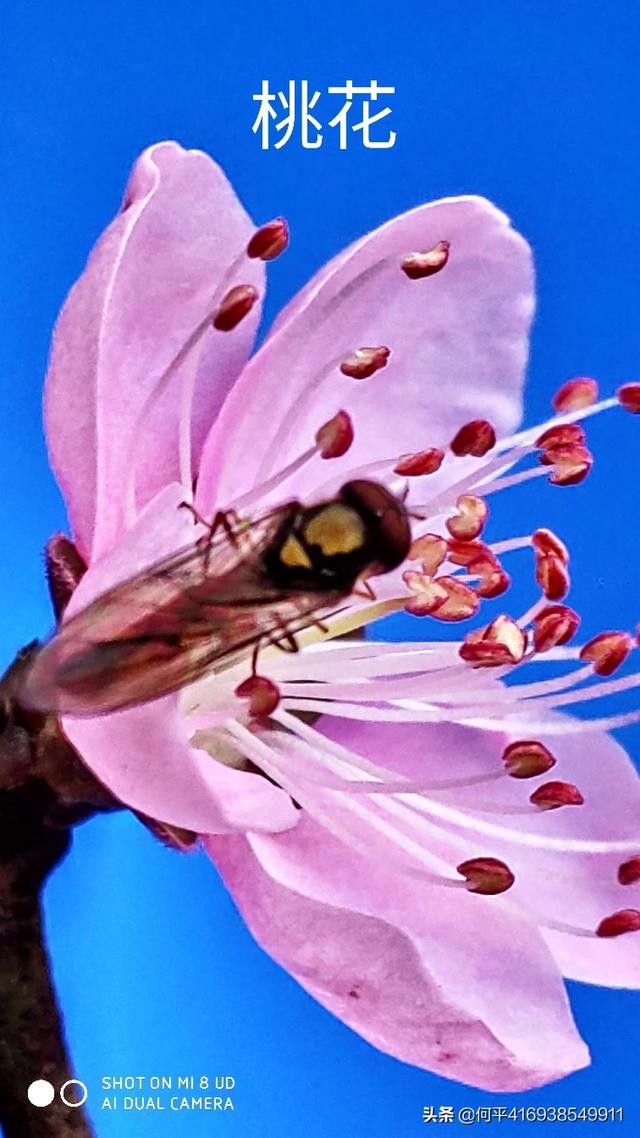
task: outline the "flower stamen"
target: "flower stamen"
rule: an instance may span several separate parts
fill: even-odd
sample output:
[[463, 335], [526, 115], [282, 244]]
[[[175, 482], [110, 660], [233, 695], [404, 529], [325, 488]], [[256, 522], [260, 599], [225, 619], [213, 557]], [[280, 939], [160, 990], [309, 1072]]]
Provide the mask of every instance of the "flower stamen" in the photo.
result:
[[544, 744], [536, 740], [522, 740], [509, 743], [503, 753], [503, 760], [507, 774], [511, 777], [518, 779], [529, 779], [548, 772], [556, 763], [556, 759]]
[[249, 313], [259, 298], [258, 290], [252, 285], [242, 284], [230, 289], [221, 302], [211, 319], [212, 325], [217, 331], [228, 332], [233, 330]]
[[484, 857], [465, 860], [455, 868], [466, 880], [466, 886], [469, 891], [483, 895], [491, 896], [500, 894], [511, 888], [515, 880], [514, 874], [502, 860], [491, 857]]
[[584, 804], [584, 799], [581, 793], [575, 785], [561, 781], [551, 781], [536, 788], [529, 798], [530, 803], [543, 811], [555, 810], [565, 806], [576, 806]]
[[587, 377], [577, 377], [566, 382], [558, 389], [553, 398], [552, 403], [554, 410], [558, 413], [572, 412], [594, 405], [598, 398], [598, 384], [594, 379]]
[[412, 280], [423, 279], [439, 272], [445, 267], [449, 258], [450, 244], [447, 240], [441, 240], [429, 250], [422, 252], [413, 252], [405, 256], [401, 263], [402, 270], [408, 278]]
[[383, 346], [377, 347], [365, 347], [357, 349], [353, 354], [342, 360], [339, 367], [340, 372], [346, 376], [358, 380], [363, 380], [369, 378], [387, 365], [390, 354], [390, 348]]
[[621, 864], [618, 870], [617, 879], [620, 884], [625, 886], [634, 884], [640, 880], [640, 856], [636, 856]]
[[604, 676], [608, 676], [615, 672], [627, 658], [633, 646], [633, 639], [627, 632], [603, 632], [596, 636], [583, 646], [580, 652], [580, 659], [591, 662], [595, 673]]
[[255, 673], [248, 677], [237, 686], [234, 694], [239, 698], [249, 700], [249, 713], [252, 718], [262, 719], [271, 716], [280, 703], [280, 692], [277, 686], [268, 678]]
[[264, 261], [269, 261], [276, 258], [287, 248], [289, 241], [289, 230], [285, 218], [279, 217], [270, 222], [264, 224], [255, 231], [246, 248], [246, 254], [251, 259], [260, 259]]
[[451, 452], [458, 457], [468, 456], [483, 457], [495, 447], [496, 441], [495, 429], [489, 421], [480, 419], [468, 422], [459, 429], [450, 444]]
[[438, 448], [432, 447], [419, 452], [401, 456], [393, 467], [393, 473], [406, 477], [423, 476], [437, 472], [440, 468], [444, 459], [444, 452]]

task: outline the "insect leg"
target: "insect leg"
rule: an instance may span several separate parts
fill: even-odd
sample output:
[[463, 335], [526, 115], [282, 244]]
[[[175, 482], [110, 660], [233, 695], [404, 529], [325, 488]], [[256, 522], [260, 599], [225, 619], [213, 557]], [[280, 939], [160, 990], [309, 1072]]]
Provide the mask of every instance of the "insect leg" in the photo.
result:
[[255, 677], [258, 673], [257, 670], [257, 666], [260, 648], [261, 648], [261, 638], [256, 643], [252, 653], [251, 664], [251, 675]]
[[375, 601], [377, 598], [375, 593], [368, 581], [365, 578], [358, 586], [353, 589], [353, 595], [355, 596], [362, 597], [369, 600]]
[[300, 651], [299, 646], [293, 634], [283, 631], [281, 635], [273, 638], [271, 642], [273, 646], [284, 652], [293, 653], [297, 653]]
[[211, 540], [220, 528], [224, 531], [230, 541], [235, 547], [238, 543], [238, 532], [241, 528], [241, 521], [236, 511], [232, 509], [218, 511], [214, 516], [212, 521], [208, 521], [196, 508], [192, 503], [183, 500], [178, 508], [186, 509], [192, 514], [195, 523], [202, 525], [209, 531], [208, 540]]
[[240, 542], [239, 537], [242, 530], [242, 523], [236, 511], [232, 509], [218, 511], [210, 522], [202, 516], [192, 503], [185, 501], [179, 504], [179, 508], [187, 509], [193, 516], [195, 523], [202, 525], [208, 530], [207, 535], [200, 540], [207, 545], [203, 568], [205, 577], [209, 569], [210, 557], [213, 540], [216, 533], [222, 528], [230, 543], [235, 549], [239, 548]]
[[191, 513], [194, 520], [194, 524], [199, 524], [207, 528], [210, 528], [210, 524], [207, 519], [204, 518], [192, 503], [185, 500], [179, 503], [178, 509], [184, 509]]

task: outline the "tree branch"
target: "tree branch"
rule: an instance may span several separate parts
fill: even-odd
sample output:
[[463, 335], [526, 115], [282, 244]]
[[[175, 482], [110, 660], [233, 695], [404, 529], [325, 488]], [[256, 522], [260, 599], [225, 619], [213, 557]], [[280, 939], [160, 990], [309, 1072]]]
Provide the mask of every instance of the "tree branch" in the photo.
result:
[[[21, 708], [15, 697], [17, 682], [37, 646], [30, 645], [19, 654], [0, 682], [0, 1120], [5, 1138], [88, 1138], [92, 1133], [83, 1108], [66, 1105], [59, 1095], [61, 1086], [73, 1076], [52, 982], [45, 943], [40, 898], [45, 879], [66, 853], [73, 825], [97, 812], [120, 807], [93, 777], [63, 735], [56, 717], [31, 713]], [[26, 1095], [30, 1084], [40, 1079], [50, 1082], [56, 1092], [52, 1102], [43, 1108], [32, 1105]], [[71, 1087], [67, 1096], [72, 1103], [76, 1097]]]
[[[50, 792], [43, 786], [30, 786], [0, 793], [0, 1118], [6, 1138], [88, 1138], [92, 1133], [83, 1109], [66, 1106], [59, 1097], [59, 1088], [73, 1076], [67, 1055], [61, 1020], [50, 978], [49, 963], [45, 946], [39, 897], [44, 880], [66, 851], [69, 841], [68, 832], [50, 829], [40, 820], [49, 805]], [[41, 1078], [50, 1081], [56, 1093], [52, 1103], [44, 1108], [33, 1106], [27, 1098], [27, 1089], [33, 1081]], [[67, 1097], [74, 1100], [71, 1089]]]

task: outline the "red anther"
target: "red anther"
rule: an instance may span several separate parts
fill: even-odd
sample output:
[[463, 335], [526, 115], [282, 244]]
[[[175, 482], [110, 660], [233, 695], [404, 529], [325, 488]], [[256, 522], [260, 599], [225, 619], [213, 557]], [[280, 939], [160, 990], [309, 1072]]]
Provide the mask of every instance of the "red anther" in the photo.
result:
[[496, 570], [500, 568], [499, 562], [485, 543], [476, 540], [466, 541], [452, 539], [448, 540], [448, 559], [453, 563], [460, 566], [469, 567], [473, 564], [478, 566], [477, 572], [481, 571], [480, 566], [482, 565], [484, 571]]
[[484, 528], [488, 515], [488, 507], [485, 499], [469, 494], [463, 494], [456, 500], [456, 507], [459, 513], [446, 520], [446, 528], [455, 540], [463, 542], [468, 542], [477, 538]]
[[443, 269], [449, 258], [450, 243], [445, 240], [441, 240], [429, 250], [422, 252], [413, 252], [404, 257], [401, 263], [401, 268], [411, 280], [420, 279], [434, 275]]
[[473, 615], [477, 610], [479, 602], [475, 594], [463, 583], [453, 578], [444, 576], [437, 579], [424, 574], [407, 571], [403, 575], [403, 580], [412, 593], [405, 606], [406, 611], [416, 616], [432, 615], [437, 619], [449, 622], [461, 621]]
[[470, 575], [480, 578], [479, 583], [472, 587], [477, 596], [487, 599], [497, 597], [506, 591], [510, 583], [510, 577], [502, 568], [496, 557], [484, 543], [478, 541], [464, 542], [454, 540], [449, 542], [449, 548], [448, 557], [454, 564], [466, 567]]
[[426, 534], [413, 541], [408, 556], [410, 560], [417, 560], [421, 561], [424, 573], [428, 575], [433, 575], [446, 559], [447, 555], [448, 543], [442, 536], [431, 534]]
[[593, 464], [593, 456], [584, 443], [558, 443], [541, 448], [537, 458], [541, 465], [567, 467], [574, 465], [576, 466], [586, 463]]
[[512, 665], [514, 662], [510, 652], [506, 646], [497, 642], [479, 640], [474, 642], [468, 636], [459, 650], [459, 657], [474, 667], [499, 667]]
[[596, 930], [596, 935], [600, 937], [615, 937], [630, 932], [640, 931], [640, 911], [633, 909], [622, 909], [606, 917], [601, 921]]
[[556, 485], [576, 485], [583, 481], [589, 472], [593, 463], [593, 455], [586, 447], [578, 445], [568, 445], [548, 448], [539, 454], [540, 464], [553, 466], [553, 471], [550, 475], [549, 482]]
[[569, 550], [561, 539], [550, 530], [542, 528], [535, 531], [532, 536], [532, 545], [536, 553], [543, 556], [549, 554], [557, 556], [566, 566], [569, 562]]
[[453, 563], [467, 568], [470, 575], [480, 577], [480, 582], [472, 587], [477, 596], [487, 599], [500, 596], [509, 586], [511, 580], [487, 545], [478, 541], [462, 541], [450, 540], [448, 544], [448, 559]]
[[252, 717], [262, 718], [270, 716], [276, 709], [280, 701], [280, 693], [277, 685], [267, 678], [257, 675], [251, 675], [240, 684], [235, 690], [235, 695], [242, 699], [249, 699], [249, 712]]
[[475, 614], [479, 607], [479, 601], [475, 592], [462, 582], [453, 577], [441, 577], [437, 579], [437, 583], [446, 593], [445, 600], [439, 604], [432, 614], [435, 619], [448, 622], [457, 622], [467, 619]]
[[[511, 585], [511, 577], [502, 569], [497, 570], [484, 573], [480, 573], [480, 580], [478, 584], [474, 586], [474, 590], [478, 597], [485, 599], [493, 599], [505, 593]], [[475, 571], [474, 564], [469, 567], [471, 572]]]
[[617, 398], [621, 406], [626, 410], [634, 414], [640, 413], [640, 383], [627, 383], [620, 387], [616, 393]]
[[354, 435], [352, 420], [346, 411], [340, 410], [335, 416], [320, 427], [315, 436], [315, 442], [323, 459], [330, 459], [340, 457], [348, 451], [353, 441]]
[[563, 384], [553, 397], [552, 404], [555, 411], [559, 413], [566, 413], [582, 409], [595, 403], [598, 397], [598, 385], [595, 379], [587, 377], [576, 377]]
[[637, 856], [620, 865], [617, 876], [618, 882], [623, 885], [630, 885], [640, 880], [640, 856]]
[[255, 231], [247, 246], [246, 252], [248, 257], [253, 259], [258, 258], [264, 261], [272, 260], [281, 254], [287, 247], [289, 240], [289, 230], [286, 220], [280, 217], [263, 225]]
[[568, 642], [576, 632], [580, 624], [580, 617], [574, 610], [564, 605], [550, 605], [541, 610], [534, 619], [533, 641], [536, 652], [542, 653]]
[[461, 862], [456, 868], [458, 873], [466, 879], [466, 888], [472, 892], [487, 896], [496, 895], [504, 892], [512, 886], [515, 880], [515, 876], [506, 863], [493, 857], [478, 857]]
[[340, 364], [339, 370], [346, 376], [359, 380], [367, 379], [386, 366], [390, 355], [390, 349], [384, 345], [376, 347], [363, 347], [357, 350]]
[[409, 477], [435, 473], [440, 467], [444, 459], [444, 452], [437, 448], [429, 448], [423, 451], [401, 456], [394, 469], [394, 473]]
[[570, 581], [568, 571], [564, 562], [557, 556], [553, 554], [536, 557], [536, 581], [542, 590], [546, 598], [552, 601], [561, 601], [568, 592]]
[[234, 329], [249, 312], [260, 297], [257, 290], [253, 285], [238, 285], [228, 291], [212, 319], [213, 327], [217, 330], [226, 332]]
[[433, 576], [427, 573], [408, 570], [403, 573], [403, 581], [411, 593], [405, 604], [405, 611], [415, 616], [424, 616], [433, 614], [447, 599], [447, 592]]
[[507, 774], [514, 778], [525, 779], [536, 777], [549, 771], [555, 764], [556, 760], [549, 750], [540, 741], [532, 740], [528, 741], [514, 741], [507, 746], [502, 754]]
[[623, 632], [603, 632], [596, 636], [583, 646], [580, 652], [580, 659], [592, 663], [595, 673], [602, 676], [610, 676], [626, 660], [633, 646], [633, 640], [629, 633]]
[[576, 423], [570, 423], [568, 424], [559, 424], [552, 426], [542, 433], [535, 442], [535, 446], [545, 448], [558, 446], [573, 445], [580, 445], [584, 443], [586, 438], [586, 433], [580, 424]]
[[458, 652], [462, 659], [475, 665], [488, 667], [517, 664], [522, 660], [527, 646], [527, 636], [510, 616], [501, 615], [496, 618], [484, 629], [474, 631], [468, 634]]
[[575, 785], [560, 781], [551, 781], [540, 786], [530, 795], [529, 800], [531, 804], [543, 811], [551, 810], [566, 806], [576, 806], [584, 804], [584, 798]]
[[491, 423], [486, 420], [473, 420], [463, 425], [450, 443], [450, 449], [458, 457], [469, 455], [476, 457], [482, 457], [495, 446], [496, 440], [495, 431]]
[[447, 600], [447, 592], [434, 577], [426, 573], [407, 570], [402, 575], [405, 584], [412, 594], [405, 604], [405, 611], [417, 616], [431, 615], [441, 605]]
[[504, 645], [508, 650], [513, 662], [518, 662], [523, 658], [527, 645], [527, 635], [512, 618], [504, 614], [498, 616], [490, 623], [485, 631], [484, 639]]

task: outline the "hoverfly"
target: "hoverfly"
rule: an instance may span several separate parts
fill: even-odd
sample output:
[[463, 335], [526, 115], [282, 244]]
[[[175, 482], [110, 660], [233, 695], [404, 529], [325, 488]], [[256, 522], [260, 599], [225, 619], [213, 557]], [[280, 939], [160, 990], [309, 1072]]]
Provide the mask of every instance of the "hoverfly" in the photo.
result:
[[311, 507], [292, 500], [257, 520], [231, 526], [227, 515], [220, 515], [228, 535], [214, 537], [215, 522], [203, 538], [105, 592], [65, 622], [36, 655], [23, 680], [19, 701], [30, 708], [78, 716], [108, 713], [158, 698], [189, 684], [215, 666], [227, 666], [248, 651], [269, 644], [295, 644], [294, 635], [318, 619], [317, 614], [336, 605], [352, 592], [359, 579], [390, 571], [406, 558], [410, 543], [410, 527], [405, 505], [381, 485], [364, 479], [345, 483], [336, 497]]

